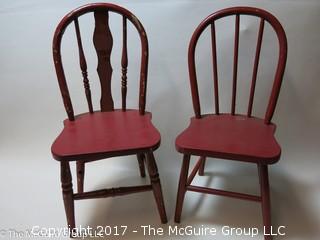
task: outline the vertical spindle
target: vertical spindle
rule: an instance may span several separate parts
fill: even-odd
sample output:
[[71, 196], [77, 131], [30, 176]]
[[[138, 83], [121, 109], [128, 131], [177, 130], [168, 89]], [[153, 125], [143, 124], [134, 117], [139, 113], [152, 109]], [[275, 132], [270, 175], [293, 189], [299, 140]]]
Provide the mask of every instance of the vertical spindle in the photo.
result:
[[122, 56], [121, 60], [122, 72], [121, 90], [122, 96], [122, 110], [125, 111], [126, 109], [126, 104], [127, 86], [127, 68], [128, 64], [127, 47], [127, 20], [125, 16], [123, 16], [123, 37]]
[[212, 51], [212, 55], [213, 71], [214, 85], [215, 109], [215, 113], [218, 114], [219, 114], [219, 103], [218, 84], [218, 78], [217, 63], [216, 44], [215, 25], [214, 21], [212, 24], [211, 22], [211, 35]]
[[87, 65], [86, 60], [83, 49], [80, 31], [78, 19], [77, 17], [74, 21], [76, 34], [79, 52], [79, 56], [80, 68], [82, 72], [84, 88], [85, 88], [85, 92], [89, 110], [90, 113], [93, 113], [93, 108], [92, 103], [90, 86], [88, 76], [87, 69]]
[[238, 61], [238, 57], [239, 39], [239, 28], [240, 18], [239, 14], [236, 14], [235, 29], [235, 34], [234, 49], [233, 76], [233, 82], [232, 95], [232, 99], [231, 114], [234, 115], [235, 113], [236, 97], [237, 83], [237, 79]]
[[261, 47], [263, 34], [264, 28], [264, 19], [261, 18], [260, 23], [257, 42], [255, 58], [254, 62], [254, 66], [253, 70], [251, 86], [250, 92], [250, 96], [249, 100], [247, 116], [250, 117], [251, 117], [252, 111], [253, 102], [255, 90], [257, 74], [260, 56]]

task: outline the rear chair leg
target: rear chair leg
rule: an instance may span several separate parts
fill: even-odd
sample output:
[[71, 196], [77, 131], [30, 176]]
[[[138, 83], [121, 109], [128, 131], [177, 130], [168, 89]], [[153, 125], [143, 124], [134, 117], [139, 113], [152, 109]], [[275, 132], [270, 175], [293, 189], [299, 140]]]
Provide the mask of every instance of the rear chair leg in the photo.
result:
[[157, 166], [154, 157], [153, 152], [148, 152], [147, 155], [147, 165], [149, 174], [151, 181], [152, 186], [154, 195], [157, 205], [158, 210], [160, 215], [161, 221], [163, 223], [167, 223], [167, 219], [163, 197], [160, 180], [159, 177]]
[[139, 167], [140, 173], [140, 175], [143, 179], [145, 176], [145, 164], [144, 166], [145, 155], [140, 153], [138, 153], [137, 156]]
[[[268, 165], [258, 164], [258, 168], [260, 184], [261, 193], [262, 205], [263, 222], [264, 228], [264, 233], [269, 234], [271, 233], [271, 216], [270, 197], [270, 193], [268, 175]], [[272, 240], [272, 236], [268, 235], [267, 235], [263, 238], [266, 240]]]
[[83, 193], [84, 189], [84, 184], [85, 168], [85, 162], [79, 161], [76, 162], [77, 179], [77, 187], [78, 193]]
[[175, 221], [176, 223], [180, 223], [181, 215], [183, 204], [184, 199], [186, 191], [186, 185], [188, 174], [189, 167], [190, 161], [190, 155], [184, 155], [183, 157], [183, 161], [180, 174], [180, 177], [178, 189], [176, 204], [175, 217]]
[[204, 171], [206, 159], [206, 157], [201, 156], [200, 159], [201, 159], [201, 163], [198, 174], [199, 176], [203, 176], [204, 175]]
[[62, 162], [61, 163], [61, 179], [62, 189], [64, 204], [67, 220], [68, 226], [71, 231], [74, 231], [75, 227], [74, 205], [73, 193], [72, 182], [72, 178], [70, 170], [69, 162], [68, 161], [64, 161]]

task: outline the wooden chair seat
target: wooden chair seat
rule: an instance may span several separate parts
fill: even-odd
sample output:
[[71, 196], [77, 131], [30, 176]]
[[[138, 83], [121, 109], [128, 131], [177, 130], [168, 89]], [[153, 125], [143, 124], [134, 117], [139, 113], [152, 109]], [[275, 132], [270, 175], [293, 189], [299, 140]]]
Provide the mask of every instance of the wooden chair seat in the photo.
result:
[[180, 134], [176, 140], [176, 149], [180, 152], [184, 154], [196, 155], [253, 162], [260, 162], [266, 164], [274, 163], [279, 160], [281, 151], [281, 149], [274, 136], [275, 129], [275, 125], [271, 124], [268, 125], [264, 123], [264, 120], [257, 118], [249, 117], [242, 115], [221, 114], [219, 115], [206, 115], [199, 119], [195, 118], [192, 118], [189, 127]]
[[73, 122], [67, 119], [64, 122], [64, 128], [53, 144], [51, 149], [53, 155], [56, 160], [79, 160], [92, 158], [93, 160], [116, 156], [132, 154], [136, 154], [140, 152], [144, 152], [150, 149], [156, 150], [160, 144], [160, 135], [158, 131], [153, 125], [151, 121], [151, 114], [140, 115], [138, 110], [129, 110], [125, 111], [117, 110], [110, 112], [95, 112], [92, 114], [88, 113], [77, 116]]

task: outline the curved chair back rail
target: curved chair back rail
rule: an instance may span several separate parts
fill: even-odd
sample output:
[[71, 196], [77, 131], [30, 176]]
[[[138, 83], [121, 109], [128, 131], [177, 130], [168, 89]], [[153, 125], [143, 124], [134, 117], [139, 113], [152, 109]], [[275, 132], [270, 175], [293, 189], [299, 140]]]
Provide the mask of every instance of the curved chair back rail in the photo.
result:
[[214, 94], [215, 98], [214, 102], [215, 106], [215, 113], [219, 114], [218, 70], [217, 65], [216, 44], [215, 21], [221, 18], [235, 15], [235, 31], [234, 48], [233, 71], [232, 95], [231, 108], [231, 114], [235, 115], [236, 103], [237, 79], [238, 61], [239, 33], [240, 15], [248, 15], [255, 16], [260, 18], [260, 23], [256, 48], [249, 100], [248, 105], [247, 116], [251, 117], [258, 68], [265, 21], [268, 22], [272, 27], [276, 33], [279, 43], [279, 50], [278, 61], [271, 93], [264, 119], [266, 124], [270, 123], [273, 115], [279, 94], [287, 58], [287, 39], [283, 28], [278, 20], [271, 14], [265, 10], [249, 7], [233, 7], [231, 8], [224, 9], [210, 15], [202, 21], [195, 31], [190, 41], [188, 53], [188, 60], [189, 74], [191, 87], [193, 106], [196, 118], [201, 118], [201, 112], [198, 87], [197, 81], [195, 61], [195, 51], [198, 40], [203, 31], [210, 25], [211, 31], [212, 54], [214, 86]]
[[53, 55], [56, 72], [63, 101], [69, 120], [74, 120], [74, 112], [63, 67], [61, 56], [61, 42], [65, 29], [72, 23], [74, 23], [79, 52], [79, 59], [88, 106], [89, 112], [93, 113], [90, 87], [88, 78], [86, 58], [83, 49], [78, 18], [83, 15], [92, 12], [94, 13], [95, 25], [93, 40], [94, 45], [97, 52], [98, 62], [97, 70], [101, 85], [101, 96], [100, 103], [101, 111], [113, 111], [114, 107], [111, 90], [112, 67], [110, 61], [110, 57], [113, 41], [108, 22], [109, 12], [116, 13], [122, 15], [123, 26], [122, 37], [122, 56], [121, 61], [122, 73], [121, 82], [122, 104], [122, 110], [126, 111], [127, 79], [127, 68], [128, 64], [127, 51], [127, 21], [129, 20], [136, 29], [140, 37], [141, 43], [141, 56], [140, 79], [139, 102], [139, 111], [141, 115], [145, 113], [146, 92], [148, 64], [148, 42], [146, 33], [143, 26], [134, 14], [127, 10], [117, 5], [106, 3], [95, 3], [82, 6], [68, 13], [61, 21], [55, 30], [53, 42]]

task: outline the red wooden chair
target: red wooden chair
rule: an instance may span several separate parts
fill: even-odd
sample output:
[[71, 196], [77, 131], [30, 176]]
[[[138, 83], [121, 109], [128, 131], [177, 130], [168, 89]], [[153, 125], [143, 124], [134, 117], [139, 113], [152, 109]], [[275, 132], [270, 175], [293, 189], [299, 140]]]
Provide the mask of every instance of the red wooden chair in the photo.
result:
[[[166, 223], [167, 221], [159, 176], [153, 153], [160, 145], [160, 134], [151, 122], [151, 114], [145, 111], [147, 78], [148, 62], [148, 42], [145, 30], [139, 20], [129, 11], [116, 5], [105, 3], [97, 3], [83, 6], [76, 9], [65, 16], [56, 28], [53, 41], [53, 55], [56, 72], [64, 104], [68, 117], [64, 122], [64, 129], [54, 142], [51, 149], [54, 158], [61, 163], [61, 177], [63, 196], [68, 225], [71, 229], [75, 229], [74, 200], [117, 196], [146, 191], [153, 191], [162, 223]], [[137, 154], [141, 177], [145, 177], [145, 162], [146, 162], [151, 181], [150, 185], [124, 187], [107, 189], [88, 192], [83, 192], [83, 185], [85, 170], [85, 163], [111, 157], [130, 155]], [[79, 52], [80, 67], [82, 72], [84, 88], [89, 112], [75, 116], [63, 68], [60, 50], [63, 33], [70, 24], [74, 25]], [[81, 38], [78, 17], [91, 12], [95, 20], [95, 26], [93, 40], [98, 59], [98, 65], [97, 70], [101, 85], [101, 98], [100, 103], [101, 111], [94, 111], [92, 102], [87, 70], [87, 66]], [[140, 37], [141, 43], [141, 58], [139, 104], [139, 110], [126, 109], [127, 81], [127, 22], [131, 23], [136, 29]], [[122, 109], [115, 109], [111, 93], [111, 87], [112, 67], [110, 61], [110, 57], [113, 41], [108, 22], [110, 12], [122, 15], [122, 56], [121, 60], [122, 74], [121, 88], [122, 96]], [[69, 163], [76, 160], [78, 192], [74, 193], [72, 185], [72, 180]]]
[[[202, 21], [195, 31], [190, 42], [188, 54], [188, 63], [193, 105], [195, 116], [191, 120], [189, 127], [180, 134], [176, 140], [176, 149], [184, 155], [181, 171], [178, 191], [175, 215], [175, 222], [180, 222], [182, 207], [186, 191], [198, 192], [244, 199], [262, 203], [263, 221], [267, 231], [269, 231], [271, 226], [270, 215], [270, 204], [268, 174], [268, 165], [275, 163], [279, 160], [281, 151], [280, 147], [274, 136], [276, 126], [271, 121], [277, 101], [285, 67], [287, 52], [287, 44], [285, 32], [277, 19], [269, 13], [260, 9], [248, 7], [234, 7], [215, 12]], [[190, 185], [197, 172], [203, 176], [206, 157], [219, 158], [253, 163], [257, 164], [259, 174], [261, 190], [261, 195], [257, 196]], [[247, 113], [246, 115], [236, 114], [236, 101], [237, 79], [239, 34], [239, 29], [240, 15], [251, 15], [260, 18], [260, 23], [253, 69], [251, 87]], [[233, 82], [231, 108], [231, 113], [220, 113], [219, 108], [218, 75], [216, 49], [216, 40], [215, 21], [227, 16], [235, 16], [235, 30], [233, 76]], [[276, 33], [279, 43], [279, 53], [278, 62], [273, 85], [270, 97], [264, 119], [260, 119], [252, 116], [252, 109], [262, 40], [263, 36], [265, 22], [268, 22]], [[209, 26], [211, 30], [211, 38], [212, 48], [215, 114], [202, 115], [201, 113], [195, 63], [195, 49], [199, 38], [201, 34]], [[200, 157], [190, 175], [188, 177], [189, 164], [191, 155], [201, 156]], [[267, 235], [265, 239], [271, 239]]]

